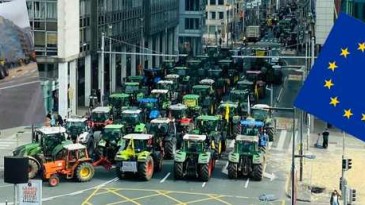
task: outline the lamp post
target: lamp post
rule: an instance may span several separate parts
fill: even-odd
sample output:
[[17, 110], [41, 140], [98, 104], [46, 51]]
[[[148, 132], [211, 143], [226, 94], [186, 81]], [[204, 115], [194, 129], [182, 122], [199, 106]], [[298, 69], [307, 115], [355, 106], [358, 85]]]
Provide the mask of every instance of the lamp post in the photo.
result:
[[[142, 67], [143, 70], [144, 68], [145, 61], [144, 58], [145, 58], [144, 53], [144, 49], [145, 51], [144, 46], [145, 46], [144, 41], [144, 19], [142, 18], [140, 18], [140, 20], [141, 26], [140, 24], [141, 31], [140, 36], [141, 34], [141, 41], [140, 45], [142, 46], [140, 46], [142, 50], [141, 54], [142, 52], [142, 55], [140, 57], [140, 64]], [[142, 74], [141, 72], [140, 75]]]
[[112, 85], [112, 77], [113, 79], [112, 72], [112, 52], [111, 54], [112, 50], [112, 25], [110, 24], [109, 23], [108, 28], [109, 45], [109, 94], [111, 94], [113, 90]]
[[101, 48], [101, 69], [100, 73], [101, 77], [101, 87], [100, 96], [101, 106], [105, 105], [104, 104], [104, 71], [105, 67], [104, 62], [105, 51], [104, 53], [105, 41], [105, 33], [103, 32], [102, 31]]

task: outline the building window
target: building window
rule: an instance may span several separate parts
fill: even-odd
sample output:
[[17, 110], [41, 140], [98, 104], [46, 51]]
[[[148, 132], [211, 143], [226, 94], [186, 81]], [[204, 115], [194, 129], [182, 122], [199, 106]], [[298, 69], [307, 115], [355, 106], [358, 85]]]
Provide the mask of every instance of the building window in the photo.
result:
[[219, 12], [219, 19], [224, 19], [224, 12]]
[[199, 1], [195, 0], [185, 0], [185, 10], [188, 11], [198, 11], [199, 9]]
[[34, 31], [34, 41], [35, 47], [45, 47], [45, 32], [43, 31]]
[[218, 5], [224, 5], [224, 0], [218, 0]]
[[47, 21], [46, 26], [47, 31], [57, 31], [57, 22], [51, 22]]
[[44, 19], [45, 17], [46, 9], [45, 2], [34, 2], [34, 18], [37, 19]]
[[216, 5], [216, 0], [210, 0], [210, 5]]
[[211, 12], [211, 19], [216, 19], [216, 12]]
[[185, 29], [190, 30], [199, 29], [199, 19], [197, 18], [186, 18], [185, 21]]
[[57, 2], [47, 2], [46, 18], [49, 19], [57, 19]]
[[47, 47], [56, 47], [57, 49], [57, 33], [55, 32], [47, 32]]

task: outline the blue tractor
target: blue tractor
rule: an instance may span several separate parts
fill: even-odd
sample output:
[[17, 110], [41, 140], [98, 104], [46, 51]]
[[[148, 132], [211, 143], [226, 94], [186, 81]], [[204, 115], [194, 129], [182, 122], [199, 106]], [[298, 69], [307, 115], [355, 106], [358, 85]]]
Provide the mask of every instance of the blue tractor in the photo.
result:
[[264, 123], [261, 121], [254, 121], [256, 120], [252, 118], [248, 118], [245, 120], [241, 120], [241, 135], [254, 136], [258, 136], [258, 143], [259, 149], [260, 149], [265, 152], [266, 152], [267, 146], [268, 148], [269, 137], [264, 128]]
[[156, 88], [157, 83], [162, 79], [162, 72], [163, 72], [161, 68], [148, 68], [143, 70], [144, 72], [143, 84], [149, 88], [149, 91]]
[[156, 98], [141, 98], [138, 100], [139, 106], [139, 107], [142, 111], [143, 114], [144, 112], [144, 121], [147, 122], [153, 119], [155, 119], [161, 116], [161, 114], [159, 108], [158, 99]]

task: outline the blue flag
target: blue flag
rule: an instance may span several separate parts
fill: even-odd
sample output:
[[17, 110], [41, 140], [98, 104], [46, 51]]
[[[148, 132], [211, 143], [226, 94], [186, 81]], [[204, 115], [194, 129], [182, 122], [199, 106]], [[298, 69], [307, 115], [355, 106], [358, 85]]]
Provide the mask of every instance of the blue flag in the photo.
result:
[[357, 19], [341, 13], [335, 23], [315, 63], [297, 97], [293, 105], [319, 118], [364, 141], [365, 141], [365, 24]]

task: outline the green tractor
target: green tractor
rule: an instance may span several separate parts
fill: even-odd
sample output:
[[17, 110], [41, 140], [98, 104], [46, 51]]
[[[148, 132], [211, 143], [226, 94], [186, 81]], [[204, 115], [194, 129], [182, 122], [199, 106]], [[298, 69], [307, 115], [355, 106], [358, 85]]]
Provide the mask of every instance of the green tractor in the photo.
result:
[[131, 98], [130, 94], [122, 93], [115, 93], [109, 96], [109, 103], [111, 107], [111, 111], [114, 120], [120, 119], [121, 113], [121, 112], [131, 106], [130, 105]]
[[62, 127], [43, 127], [35, 130], [32, 134], [32, 143], [27, 144], [17, 147], [13, 152], [13, 156], [18, 157], [28, 157], [28, 175], [29, 179], [36, 177], [42, 167], [43, 163], [53, 159], [55, 157], [62, 151], [64, 145], [74, 143], [71, 141], [66, 139], [66, 129]]
[[111, 109], [112, 108], [104, 106], [106, 107], [97, 107], [91, 111], [91, 115], [88, 121], [89, 127], [94, 131], [100, 131], [108, 124], [108, 120], [111, 116]]
[[80, 135], [87, 135], [92, 132], [90, 132], [87, 122], [87, 119], [82, 117], [72, 117], [65, 119], [66, 122], [64, 127], [65, 127], [67, 135], [67, 139], [70, 140], [72, 140], [75, 144], [78, 140]]
[[241, 116], [239, 114], [238, 103], [228, 101], [224, 101], [219, 105], [217, 114], [222, 117], [223, 121], [222, 125], [223, 129], [225, 132], [227, 137], [232, 139], [239, 133]]
[[194, 128], [191, 132], [192, 134], [205, 135], [207, 136], [207, 140], [209, 140], [209, 144], [210, 144], [212, 149], [216, 152], [217, 156], [221, 156], [221, 155], [226, 149], [226, 137], [223, 132], [222, 127], [222, 120], [220, 116], [201, 115], [196, 118], [194, 124], [195, 122], [195, 126]]
[[159, 144], [161, 142], [164, 149], [164, 156], [169, 159], [173, 158], [176, 151], [177, 143], [177, 130], [176, 125], [174, 120], [169, 118], [159, 118], [151, 120], [148, 131], [148, 133], [154, 134], [155, 137]]
[[214, 115], [216, 107], [215, 104], [216, 99], [215, 97], [215, 93], [212, 86], [208, 85], [194, 85], [192, 89], [193, 89], [193, 94], [199, 95], [202, 100], [201, 101], [202, 109], [203, 113], [212, 115], [213, 113]]
[[200, 98], [200, 96], [195, 94], [188, 94], [183, 96], [183, 103], [188, 109], [187, 111], [189, 119], [190, 118], [194, 118], [200, 115], [202, 111], [202, 107], [201, 107], [199, 102]]
[[234, 89], [230, 91], [229, 96], [229, 101], [233, 102], [238, 104], [238, 115], [246, 117], [248, 116], [248, 112], [249, 110], [248, 106], [251, 105], [251, 98], [249, 95], [249, 91], [245, 90], [239, 90], [234, 88]]
[[136, 106], [138, 105], [138, 101], [139, 99], [144, 97], [146, 92], [147, 91], [143, 90], [140, 82], [125, 82], [124, 85], [124, 93], [129, 94], [131, 97], [131, 106]]
[[265, 154], [259, 147], [258, 143], [259, 141], [258, 136], [237, 135], [234, 146], [233, 151], [230, 152], [228, 158], [229, 162], [227, 167], [228, 173], [228, 177], [231, 179], [236, 179], [240, 176], [246, 176], [251, 178], [257, 181], [261, 181], [263, 177], [263, 169], [265, 161]]
[[170, 90], [162, 89], [153, 89], [151, 92], [151, 96], [158, 99], [159, 105], [162, 112], [164, 111], [164, 114], [162, 114], [163, 117], [167, 110], [169, 105], [171, 105], [171, 101], [172, 97], [170, 92], [168, 91]]
[[173, 81], [174, 80], [160, 80], [157, 84], [157, 90], [168, 90], [168, 96], [171, 102], [172, 101], [177, 101], [179, 93], [177, 92], [178, 90], [178, 83]]
[[181, 149], [176, 152], [174, 160], [174, 179], [182, 179], [185, 177], [191, 177], [198, 178], [206, 183], [210, 179], [215, 166], [215, 161], [217, 158], [214, 151], [212, 151], [210, 147], [207, 143], [207, 139], [206, 135], [185, 134], [183, 137], [183, 141]]
[[[188, 109], [186, 105], [180, 103], [178, 104], [170, 105], [169, 107], [168, 118], [172, 118], [175, 121], [177, 129], [177, 132], [183, 134], [190, 132], [193, 129], [194, 125], [193, 120], [192, 118], [188, 118], [187, 109]], [[183, 136], [182, 134], [181, 138], [182, 140], [182, 136]], [[180, 144], [179, 142], [178, 145]]]
[[147, 132], [146, 127], [143, 120], [143, 115], [142, 110], [138, 109], [127, 109], [122, 112], [121, 120], [121, 124], [123, 124], [126, 126], [126, 130], [127, 134], [132, 133], [145, 133]]
[[276, 130], [275, 131], [274, 121], [272, 118], [272, 114], [270, 108], [270, 106], [265, 104], [257, 104], [251, 107], [251, 115], [249, 115], [257, 121], [260, 121], [264, 123], [264, 131], [265, 129], [269, 137], [269, 141], [273, 141], [274, 139], [275, 134]]
[[146, 181], [150, 180], [155, 172], [158, 172], [162, 170], [162, 166], [163, 156], [161, 151], [162, 147], [155, 143], [154, 135], [148, 134], [134, 134], [136, 133], [123, 136], [124, 146], [122, 146], [118, 152], [115, 157], [116, 165], [116, 173], [117, 177], [121, 179], [125, 178], [128, 174], [132, 175], [136, 175]]

